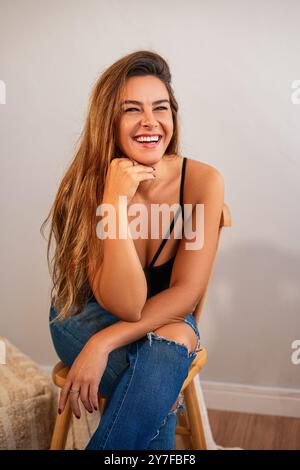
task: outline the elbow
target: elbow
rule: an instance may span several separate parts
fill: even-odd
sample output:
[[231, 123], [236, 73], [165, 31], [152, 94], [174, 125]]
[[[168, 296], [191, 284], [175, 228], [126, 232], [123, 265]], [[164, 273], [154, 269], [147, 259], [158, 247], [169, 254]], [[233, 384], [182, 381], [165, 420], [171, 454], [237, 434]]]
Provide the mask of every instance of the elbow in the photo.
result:
[[129, 322], [136, 322], [140, 320], [141, 318], [141, 311], [136, 309], [130, 308], [126, 308], [122, 307], [120, 308], [112, 307], [110, 310], [111, 313], [116, 316], [121, 320]]
[[137, 322], [141, 320], [141, 314], [139, 314], [141, 313], [137, 314], [129, 320], [126, 321], [133, 322]]
[[125, 302], [117, 302], [111, 298], [107, 300], [105, 297], [105, 302], [100, 302], [103, 308], [109, 312], [113, 315], [124, 321], [133, 322], [140, 321], [141, 317], [142, 308], [140, 308], [136, 305], [131, 304], [127, 306]]
[[144, 305], [144, 304], [139, 307], [135, 302], [135, 305], [128, 306], [127, 308], [122, 307], [120, 310], [119, 314], [124, 316], [124, 320], [132, 322], [136, 322], [141, 320], [142, 316], [142, 312]]
[[111, 300], [110, 305], [111, 309], [110, 311], [124, 321], [135, 322], [140, 320], [142, 315], [142, 310], [143, 310], [146, 299], [139, 299], [131, 297], [127, 298], [123, 297], [124, 298], [113, 299], [109, 299]]
[[131, 322], [135, 322], [141, 319], [142, 312], [145, 303], [147, 299], [147, 293], [144, 293], [137, 298], [130, 295], [121, 295], [121, 293], [118, 295], [108, 295], [107, 291], [102, 291], [100, 296], [99, 288], [95, 294], [97, 300], [102, 306], [106, 310], [117, 317], [121, 320]]

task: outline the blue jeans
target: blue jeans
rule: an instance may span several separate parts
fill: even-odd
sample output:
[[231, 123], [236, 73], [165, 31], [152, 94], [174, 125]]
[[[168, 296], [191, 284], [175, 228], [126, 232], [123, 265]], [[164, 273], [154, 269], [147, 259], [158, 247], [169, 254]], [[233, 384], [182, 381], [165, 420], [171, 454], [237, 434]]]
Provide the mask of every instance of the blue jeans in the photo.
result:
[[[198, 338], [196, 350], [189, 353], [186, 345], [162, 337], [151, 331], [139, 340], [111, 351], [109, 355], [107, 365], [99, 385], [99, 391], [106, 399], [105, 408], [98, 427], [87, 445], [86, 450], [98, 450], [102, 449], [119, 450], [174, 450], [174, 441], [178, 409], [184, 409], [183, 397], [174, 411], [170, 411], [178, 397], [182, 386], [188, 374], [190, 367], [200, 348], [200, 335], [194, 316], [190, 312], [183, 321], [191, 326], [196, 333]], [[50, 323], [50, 331], [55, 350], [59, 358], [67, 367], [71, 367], [75, 359], [91, 336], [105, 328], [120, 320], [96, 302], [93, 296], [79, 314], [58, 322]], [[54, 319], [57, 313], [51, 304], [49, 316], [49, 321]]]

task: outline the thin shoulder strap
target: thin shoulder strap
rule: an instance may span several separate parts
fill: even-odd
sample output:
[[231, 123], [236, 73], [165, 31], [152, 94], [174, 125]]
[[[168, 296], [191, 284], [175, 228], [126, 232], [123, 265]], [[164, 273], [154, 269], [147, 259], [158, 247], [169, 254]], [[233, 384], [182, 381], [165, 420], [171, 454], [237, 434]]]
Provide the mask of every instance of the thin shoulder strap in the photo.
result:
[[182, 213], [182, 217], [184, 223], [184, 205], [183, 201], [184, 185], [185, 178], [186, 166], [187, 159], [188, 158], [184, 157], [182, 168], [181, 180], [180, 189], [180, 202]]
[[[175, 224], [180, 213], [182, 213], [183, 221], [184, 223], [184, 210], [183, 199], [184, 183], [185, 175], [186, 163], [187, 159], [185, 156], [183, 159], [181, 175], [180, 188], [180, 193], [179, 197], [180, 201], [180, 206], [177, 211], [166, 234], [165, 234], [161, 244], [158, 249], [151, 262], [149, 265], [149, 268], [153, 266], [165, 245], [169, 237], [173, 230]], [[183, 223], [182, 226], [183, 228]]]

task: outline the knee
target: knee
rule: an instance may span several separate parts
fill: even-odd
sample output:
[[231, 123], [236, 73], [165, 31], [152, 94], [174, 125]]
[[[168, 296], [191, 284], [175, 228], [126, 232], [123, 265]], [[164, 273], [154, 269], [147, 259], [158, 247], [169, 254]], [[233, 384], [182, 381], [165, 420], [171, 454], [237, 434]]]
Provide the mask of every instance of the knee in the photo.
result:
[[195, 351], [196, 349], [198, 339], [196, 334], [192, 327], [190, 327], [187, 323], [183, 322], [170, 323], [162, 326], [155, 330], [154, 329], [154, 333], [159, 336], [163, 337], [168, 340], [172, 340], [177, 342], [178, 344], [182, 344], [186, 346], [188, 350], [188, 354]]

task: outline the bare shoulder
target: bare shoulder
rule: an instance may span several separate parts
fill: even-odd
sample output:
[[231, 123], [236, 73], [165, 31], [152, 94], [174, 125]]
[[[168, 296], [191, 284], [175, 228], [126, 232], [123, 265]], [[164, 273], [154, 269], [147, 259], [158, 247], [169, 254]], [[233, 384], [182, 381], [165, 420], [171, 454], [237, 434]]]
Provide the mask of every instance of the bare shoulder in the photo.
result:
[[189, 183], [190, 193], [190, 197], [193, 202], [199, 202], [207, 198], [213, 193], [217, 196], [222, 197], [224, 192], [224, 180], [222, 175], [218, 169], [211, 165], [194, 159], [187, 158], [187, 176]]
[[201, 179], [222, 177], [222, 176], [218, 169], [211, 165], [200, 161], [188, 158], [187, 157], [188, 163], [191, 169], [191, 173], [198, 179], [201, 178]]

